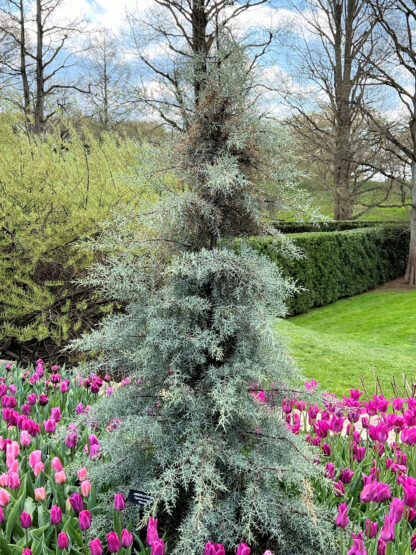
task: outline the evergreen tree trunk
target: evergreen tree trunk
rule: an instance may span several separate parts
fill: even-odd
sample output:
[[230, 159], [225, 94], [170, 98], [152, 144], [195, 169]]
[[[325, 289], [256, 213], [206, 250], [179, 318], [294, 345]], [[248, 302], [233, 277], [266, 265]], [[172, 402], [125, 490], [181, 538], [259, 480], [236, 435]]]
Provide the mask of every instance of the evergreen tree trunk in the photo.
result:
[[412, 202], [410, 221], [410, 239], [409, 254], [405, 276], [404, 280], [406, 284], [412, 285], [416, 285], [416, 207], [416, 161], [413, 161], [411, 170], [412, 172], [411, 204]]

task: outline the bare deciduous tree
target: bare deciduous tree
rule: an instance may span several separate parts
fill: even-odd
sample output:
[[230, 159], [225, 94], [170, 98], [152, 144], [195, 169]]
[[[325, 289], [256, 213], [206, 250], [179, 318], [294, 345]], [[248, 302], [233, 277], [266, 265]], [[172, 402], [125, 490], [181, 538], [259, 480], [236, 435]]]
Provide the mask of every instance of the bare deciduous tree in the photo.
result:
[[129, 65], [125, 60], [123, 46], [119, 37], [115, 36], [111, 30], [104, 28], [92, 34], [87, 45], [85, 59], [83, 66], [86, 71], [86, 78], [91, 86], [91, 92], [86, 98], [90, 115], [95, 118], [107, 129], [111, 123], [116, 123], [127, 114], [129, 110], [128, 95], [131, 73]]
[[80, 33], [80, 27], [81, 21], [77, 19], [63, 22], [60, 12], [64, 0], [37, 0], [30, 2], [23, 0], [0, 0], [0, 10], [2, 15], [0, 31], [5, 34], [13, 47], [5, 64], [7, 69], [2, 75], [14, 78], [15, 83], [20, 80], [19, 87], [23, 100], [20, 104], [25, 113], [33, 118], [33, 128], [36, 133], [42, 133], [48, 120], [56, 112], [52, 109], [47, 112], [46, 103], [58, 90], [69, 89], [85, 92], [76, 83], [66, 84], [58, 81], [58, 76], [75, 65], [74, 56], [75, 52], [70, 40]]
[[[367, 58], [370, 63], [369, 76], [392, 94], [391, 103], [394, 99], [397, 103], [397, 117], [388, 119], [377, 117], [365, 110], [366, 115], [383, 145], [389, 165], [381, 165], [378, 169], [398, 182], [403, 192], [401, 201], [388, 206], [405, 206], [410, 214], [411, 231], [409, 256], [404, 282], [416, 285], [416, 88], [416, 52], [415, 45], [416, 23], [416, 0], [366, 0], [368, 6], [371, 10], [377, 24], [376, 28], [382, 47], [383, 56], [375, 56], [370, 54]], [[407, 199], [405, 188], [410, 184], [410, 200]], [[394, 171], [390, 168], [399, 166], [400, 172]]]
[[303, 139], [309, 153], [314, 161], [318, 159], [330, 169], [330, 181], [328, 185], [334, 199], [334, 219], [340, 220], [353, 218], [354, 208], [362, 194], [366, 194], [366, 185], [375, 173], [365, 163], [374, 153], [368, 146], [367, 134], [360, 107], [367, 101], [367, 58], [374, 50], [372, 31], [374, 26], [374, 15], [365, 0], [307, 0], [308, 9], [298, 13], [307, 19], [300, 47], [295, 50], [300, 59], [301, 75], [309, 85], [300, 90], [292, 87], [286, 91], [286, 97], [296, 116], [288, 121]]
[[[245, 0], [238, 2], [227, 0], [155, 0], [156, 9], [146, 14], [145, 21], [133, 13], [129, 14], [132, 42], [147, 75], [138, 94], [138, 101], [147, 106], [152, 113], [156, 112], [163, 122], [178, 130], [184, 130], [189, 127], [193, 110], [198, 104], [206, 74], [207, 62], [213, 54], [218, 37], [229, 31], [237, 21], [239, 15], [254, 7], [267, 4], [270, 0]], [[261, 55], [265, 53], [273, 40], [273, 31], [269, 29], [260, 34], [252, 44], [246, 44], [247, 48], [254, 47], [256, 51], [253, 55], [253, 66]], [[186, 71], [190, 64], [194, 66], [192, 71]]]

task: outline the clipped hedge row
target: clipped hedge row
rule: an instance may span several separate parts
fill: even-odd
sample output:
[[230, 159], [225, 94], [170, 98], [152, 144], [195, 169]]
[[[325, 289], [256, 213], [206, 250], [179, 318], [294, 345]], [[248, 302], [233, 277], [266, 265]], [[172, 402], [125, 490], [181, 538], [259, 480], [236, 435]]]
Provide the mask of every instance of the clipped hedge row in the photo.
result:
[[289, 314], [293, 315], [305, 312], [313, 307], [331, 303], [341, 298], [364, 292], [403, 274], [405, 270], [409, 245], [409, 230], [403, 227], [387, 226], [374, 227], [329, 233], [323, 232], [302, 233], [289, 235], [296, 245], [301, 248], [305, 255], [302, 259], [295, 260], [284, 257], [274, 245], [275, 240], [271, 237], [253, 237], [247, 240], [250, 246], [276, 262], [282, 269], [285, 275], [295, 278], [300, 286], [306, 289], [288, 300]]
[[330, 221], [323, 223], [302, 222], [277, 220], [273, 223], [275, 227], [285, 234], [312, 232], [316, 232], [320, 231], [325, 232], [342, 231], [362, 228], [375, 227], [389, 225], [397, 225], [402, 227], [405, 224], [401, 221], [382, 221], [360, 220]]

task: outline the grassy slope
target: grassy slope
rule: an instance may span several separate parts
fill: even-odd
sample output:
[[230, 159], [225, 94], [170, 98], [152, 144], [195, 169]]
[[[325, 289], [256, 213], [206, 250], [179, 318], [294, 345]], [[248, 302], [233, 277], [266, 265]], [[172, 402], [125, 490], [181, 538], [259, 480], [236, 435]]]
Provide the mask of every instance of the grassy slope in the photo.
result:
[[327, 306], [315, 309], [305, 314], [276, 323], [276, 328], [289, 338], [291, 353], [308, 378], [313, 378], [320, 382], [324, 389], [332, 391], [339, 395], [354, 387], [360, 387], [360, 376], [364, 376], [369, 391], [374, 392], [373, 368], [382, 383], [386, 395], [391, 393], [391, 380], [393, 376], [401, 379], [403, 372], [410, 376], [416, 376], [416, 290], [408, 291], [393, 290], [359, 295]]

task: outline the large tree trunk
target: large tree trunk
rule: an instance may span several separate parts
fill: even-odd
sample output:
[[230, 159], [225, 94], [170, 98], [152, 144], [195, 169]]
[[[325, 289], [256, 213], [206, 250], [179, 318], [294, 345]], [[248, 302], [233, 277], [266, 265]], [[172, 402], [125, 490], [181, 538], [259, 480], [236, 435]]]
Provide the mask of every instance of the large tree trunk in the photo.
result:
[[411, 200], [412, 204], [410, 220], [410, 239], [409, 254], [405, 276], [404, 280], [406, 284], [416, 285], [416, 207], [416, 161], [412, 161], [412, 191]]

